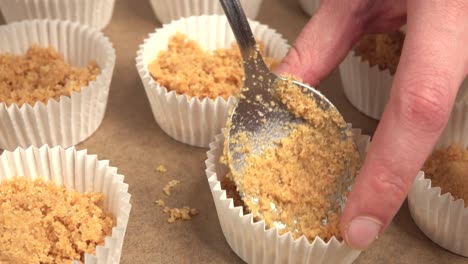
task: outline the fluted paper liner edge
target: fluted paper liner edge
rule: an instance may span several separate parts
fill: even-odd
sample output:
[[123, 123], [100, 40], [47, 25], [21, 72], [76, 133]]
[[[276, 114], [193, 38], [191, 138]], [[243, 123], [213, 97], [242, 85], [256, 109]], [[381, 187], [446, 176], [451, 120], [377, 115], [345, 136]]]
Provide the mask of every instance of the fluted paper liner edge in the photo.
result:
[[[408, 197], [408, 204], [412, 218], [424, 234], [434, 242], [440, 246], [450, 251], [463, 256], [468, 257], [468, 225], [468, 208], [465, 208], [465, 202], [461, 199], [456, 199], [448, 192], [442, 193], [441, 187], [433, 186], [430, 179], [425, 178], [424, 172], [420, 172], [417, 177], [410, 190]], [[440, 139], [436, 145], [436, 149], [445, 148], [453, 144], [458, 144], [466, 148], [468, 147], [468, 102], [458, 102], [454, 106], [450, 120]]]
[[57, 19], [65, 21], [73, 21], [93, 27], [99, 30], [104, 29], [109, 23], [112, 17], [115, 3], [115, 0], [69, 0], [65, 1], [61, 0], [0, 0], [0, 9], [2, 12], [7, 23], [17, 22], [23, 20], [44, 19], [53, 20]]
[[[148, 69], [148, 64], [155, 59], [159, 51], [167, 49], [167, 43], [170, 37], [179, 32], [186, 34], [189, 38], [198, 42], [204, 50], [213, 50], [217, 48], [228, 47], [236, 41], [225, 16], [215, 15], [204, 15], [180, 19], [164, 26], [151, 34], [140, 47], [136, 60], [136, 66], [148, 97], [155, 120], [164, 132], [176, 140], [191, 145], [201, 147], [207, 147], [226, 124], [229, 107], [236, 102], [233, 95], [226, 100], [220, 96], [215, 99], [205, 98], [201, 99], [178, 94], [174, 91], [170, 91], [156, 82], [151, 76]], [[285, 56], [289, 48], [287, 42], [280, 34], [264, 25], [254, 21], [250, 21], [251, 28], [255, 36], [265, 44], [265, 52], [268, 56], [279, 59]]]
[[[189, 0], [191, 1], [183, 0], [149, 0], [156, 17], [162, 24], [166, 24], [178, 19], [185, 17], [207, 15], [225, 15], [221, 5], [218, 0]], [[248, 19], [255, 19], [259, 12], [263, 0], [240, 0], [242, 6]]]
[[[301, 263], [328, 264], [347, 263], [351, 263], [359, 256], [360, 252], [350, 248], [343, 242], [338, 241], [334, 236], [327, 244], [321, 238], [317, 238], [311, 243], [303, 236], [295, 241], [290, 233], [280, 235], [277, 228], [266, 229], [264, 221], [254, 222], [251, 214], [244, 215], [241, 207], [234, 207], [233, 200], [226, 197], [226, 191], [221, 189], [221, 185], [220, 180], [227, 174], [228, 168], [218, 162], [222, 153], [224, 140], [224, 134], [217, 135], [214, 142], [210, 144], [210, 149], [207, 153], [208, 158], [205, 162], [207, 179], [211, 190], [221, 227], [226, 240], [234, 252], [246, 262], [255, 264], [260, 263], [264, 264], [275, 263], [288, 263], [292, 264]], [[360, 129], [353, 129], [354, 138], [362, 158], [364, 157], [370, 142], [370, 137], [366, 135], [362, 135]]]
[[341, 64], [340, 63], [339, 69], [342, 81], [344, 92], [347, 98], [351, 103], [355, 107], [364, 114], [375, 119], [379, 120], [382, 114], [389, 97], [392, 84], [393, 78], [389, 70], [382, 71], [376, 66], [371, 67], [367, 61], [363, 61], [360, 56], [356, 56], [354, 51], [351, 51]]
[[[391, 88], [392, 88], [393, 77], [388, 69], [380, 70], [377, 65], [371, 67], [368, 61], [363, 60], [362, 56], [357, 56], [352, 50], [340, 65], [339, 68], [343, 87], [345, 95], [354, 107], [364, 114], [374, 119], [379, 120], [381, 117], [390, 95]], [[468, 77], [461, 85], [457, 98], [457, 102], [468, 101]]]
[[117, 173], [117, 168], [110, 166], [108, 160], [98, 160], [97, 155], [89, 155], [86, 150], [77, 150], [73, 147], [67, 149], [58, 146], [52, 148], [45, 145], [41, 147], [18, 148], [13, 151], [4, 151], [0, 158], [0, 182], [11, 177], [26, 177], [30, 179], [41, 177], [58, 185], [81, 192], [102, 192], [105, 196], [104, 207], [112, 213], [115, 221], [115, 225], [112, 230], [112, 235], [105, 238], [105, 245], [97, 246], [95, 255], [85, 254], [85, 264], [108, 264], [119, 263], [122, 249], [123, 242], [129, 218], [131, 208], [130, 199], [131, 195], [128, 192], [128, 186], [124, 181], [124, 176]]
[[70, 96], [63, 96], [58, 100], [51, 99], [46, 103], [38, 102], [33, 105], [25, 104], [20, 107], [15, 104], [8, 106], [4, 103], [0, 103], [0, 148], [12, 150], [18, 147], [27, 147], [32, 145], [37, 147], [47, 144], [51, 146], [59, 145], [67, 147], [80, 143], [97, 130], [101, 123], [105, 113], [111, 80], [115, 63], [115, 51], [110, 42], [102, 33], [92, 28], [72, 22], [53, 20], [32, 20], [13, 23], [0, 27], [0, 52], [9, 52], [19, 55], [24, 55], [29, 47], [36, 43], [44, 47], [51, 46], [63, 55], [66, 61], [74, 66], [87, 66], [90, 62], [94, 61], [100, 66], [101, 72], [94, 81], [82, 88], [80, 92], [72, 92]]

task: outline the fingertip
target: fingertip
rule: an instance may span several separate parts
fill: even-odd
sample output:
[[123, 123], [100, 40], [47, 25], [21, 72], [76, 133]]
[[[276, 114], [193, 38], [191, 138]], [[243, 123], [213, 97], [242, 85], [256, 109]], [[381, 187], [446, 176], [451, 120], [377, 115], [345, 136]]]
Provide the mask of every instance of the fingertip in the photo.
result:
[[358, 216], [353, 219], [343, 230], [343, 236], [345, 241], [347, 245], [354, 249], [359, 250], [364, 250], [368, 248], [375, 240], [377, 240], [383, 228], [382, 222], [376, 218], [369, 216]]

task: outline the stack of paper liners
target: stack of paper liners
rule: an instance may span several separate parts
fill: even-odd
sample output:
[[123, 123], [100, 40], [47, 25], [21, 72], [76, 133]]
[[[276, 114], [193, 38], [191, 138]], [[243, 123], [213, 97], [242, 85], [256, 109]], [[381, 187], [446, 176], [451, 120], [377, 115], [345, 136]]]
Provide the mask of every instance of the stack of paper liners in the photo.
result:
[[[158, 20], [163, 24], [170, 23], [171, 21], [179, 19], [183, 17], [206, 15], [223, 15], [224, 12], [220, 3], [219, 0], [150, 0], [154, 12]], [[249, 19], [254, 19], [256, 18], [263, 0], [240, 0], [242, 6], [245, 11], [246, 15]]]
[[22, 56], [34, 43], [44, 47], [52, 47], [64, 56], [66, 62], [76, 67], [84, 67], [89, 63], [95, 61], [101, 70], [95, 81], [91, 82], [78, 93], [74, 92], [68, 97], [63, 96], [57, 101], [51, 98], [46, 104], [38, 102], [32, 106], [24, 103], [20, 108], [15, 104], [8, 106], [3, 102], [0, 103], [0, 148], [12, 150], [19, 146], [26, 147], [31, 145], [39, 147], [45, 144], [52, 146], [59, 145], [67, 147], [77, 144], [84, 140], [97, 130], [101, 123], [105, 113], [111, 79], [115, 63], [115, 52], [109, 40], [100, 32], [92, 28], [72, 22], [53, 20], [34, 20], [15, 23], [0, 27], [0, 53], [7, 52]]
[[113, 227], [111, 236], [105, 237], [105, 244], [97, 247], [95, 255], [86, 254], [84, 258], [86, 264], [99, 263], [119, 263], [121, 254], [122, 247], [131, 208], [129, 201], [131, 196], [128, 192], [128, 185], [124, 183], [124, 176], [117, 173], [117, 168], [109, 166], [109, 162], [104, 160], [98, 160], [96, 155], [88, 155], [86, 150], [77, 151], [74, 147], [66, 149], [59, 147], [49, 148], [47, 145], [40, 148], [32, 147], [25, 149], [19, 148], [12, 152], [6, 151], [0, 156], [0, 182], [6, 179], [18, 176], [22, 176], [31, 179], [41, 177], [58, 185], [81, 192], [100, 192], [105, 195], [104, 208], [112, 214], [116, 225]]
[[109, 23], [112, 17], [115, 3], [115, 0], [58, 0], [0, 0], [0, 8], [7, 23], [11, 23], [16, 21], [38, 19], [48, 19], [52, 20], [57, 19], [65, 21], [71, 21], [90, 26], [100, 30], [104, 29]]
[[[325, 242], [317, 236], [314, 241], [309, 241], [303, 236], [295, 241], [290, 233], [279, 235], [279, 231], [276, 227], [267, 229], [263, 220], [255, 223], [252, 214], [244, 215], [242, 207], [234, 207], [233, 200], [226, 197], [226, 191], [221, 189], [221, 181], [229, 171], [224, 165], [219, 163], [219, 159], [222, 154], [224, 141], [224, 134], [216, 136], [214, 143], [210, 143], [210, 149], [207, 154], [208, 158], [205, 163], [207, 167], [206, 173], [215, 204], [218, 216], [223, 233], [228, 243], [236, 254], [248, 263], [289, 263], [293, 264], [300, 263], [328, 264], [345, 263], [350, 263], [354, 261], [360, 253], [348, 247], [344, 242], [340, 242], [334, 236], [330, 241]], [[353, 129], [354, 138], [361, 156], [363, 159], [370, 142], [370, 136], [362, 135], [360, 129]]]
[[[136, 65], [142, 81], [152, 109], [154, 117], [163, 131], [176, 140], [193, 146], [206, 147], [213, 141], [215, 135], [219, 134], [226, 123], [229, 108], [235, 101], [235, 96], [230, 96], [226, 101], [222, 96], [215, 99], [192, 97], [172, 91], [158, 84], [149, 73], [148, 66], [157, 56], [160, 51], [167, 50], [168, 39], [178, 32], [185, 34], [190, 39], [195, 41], [205, 50], [214, 50], [220, 48], [228, 48], [236, 41], [225, 16], [213, 15], [210, 16], [198, 16], [180, 19], [158, 29], [148, 37], [140, 47], [136, 60]], [[255, 37], [264, 44], [266, 56], [278, 59], [284, 58], [289, 48], [286, 40], [276, 31], [254, 21], [249, 22]]]
[[[446, 249], [460, 255], [468, 257], [468, 217], [468, 208], [465, 208], [467, 202], [460, 199], [456, 200], [449, 192], [443, 193], [440, 187], [436, 186], [432, 186], [431, 180], [425, 178], [424, 172], [420, 172], [417, 177], [412, 187], [408, 196], [408, 203], [412, 218], [424, 234], [437, 244]], [[463, 102], [457, 104], [454, 108], [448, 125], [436, 145], [435, 149], [444, 149], [453, 144], [458, 144], [465, 148], [468, 148], [468, 104]]]

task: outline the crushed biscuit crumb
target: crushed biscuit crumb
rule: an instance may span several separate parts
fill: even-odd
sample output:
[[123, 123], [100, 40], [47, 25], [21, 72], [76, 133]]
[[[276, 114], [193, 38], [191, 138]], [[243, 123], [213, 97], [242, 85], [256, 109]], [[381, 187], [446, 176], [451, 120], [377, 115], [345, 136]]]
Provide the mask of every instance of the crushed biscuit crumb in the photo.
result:
[[[290, 132], [288, 136], [276, 142], [277, 146], [265, 148], [261, 154], [247, 155], [244, 168], [240, 173], [232, 174], [233, 179], [246, 207], [251, 211], [254, 217], [265, 221], [267, 227], [277, 227], [282, 235], [290, 231], [294, 238], [298, 238], [304, 234], [311, 242], [318, 236], [327, 241], [332, 237], [341, 238], [339, 230], [339, 219], [341, 212], [341, 205], [348, 193], [348, 184], [357, 174], [361, 164], [360, 157], [350, 132], [342, 121], [342, 117], [335, 108], [327, 108], [317, 104], [314, 99], [306, 95], [289, 79], [275, 84], [275, 93], [291, 112], [297, 116], [305, 119], [307, 123], [290, 125]], [[231, 139], [240, 142], [241, 149], [235, 151], [249, 153], [249, 143], [243, 143], [245, 133], [241, 132], [235, 135], [231, 135]], [[227, 189], [231, 187], [225, 183]], [[225, 141], [225, 154], [227, 146]]]
[[[161, 208], [162, 208], [163, 212], [168, 215], [168, 220], [167, 218], [168, 223], [173, 223], [177, 220], [191, 220], [193, 216], [197, 215], [199, 212], [196, 208], [192, 208], [187, 206], [185, 206], [181, 208], [172, 208], [166, 205], [166, 202], [160, 199], [159, 199], [155, 201], [155, 204]], [[163, 188], [163, 192], [168, 196], [172, 195], [171, 194], [171, 189], [172, 189], [180, 183], [180, 181], [176, 180], [172, 180]]]
[[173, 223], [177, 220], [181, 219], [182, 220], [191, 220], [193, 215], [194, 216], [196, 215], [200, 212], [196, 209], [185, 206], [186, 207], [180, 208], [169, 208], [169, 214], [168, 223]]
[[172, 180], [163, 188], [163, 192], [168, 196], [172, 195], [171, 194], [172, 189], [180, 183], [180, 181], [176, 180]]
[[103, 209], [102, 204], [105, 196], [101, 193], [80, 193], [74, 190], [69, 190], [42, 179], [30, 180], [23, 177], [19, 177], [3, 181], [0, 185], [0, 263], [70, 263], [74, 260], [84, 261], [84, 253], [94, 254], [97, 245], [104, 245], [104, 238], [111, 234], [114, 221], [111, 215]]
[[354, 50], [357, 56], [361, 56], [364, 61], [368, 61], [371, 67], [377, 65], [381, 71], [382, 70], [389, 69], [391, 74], [395, 74], [398, 65], [402, 50], [405, 37], [405, 33], [400, 31], [386, 34], [374, 34], [365, 36], [355, 45]]
[[459, 145], [454, 144], [444, 149], [435, 150], [425, 163], [423, 167], [423, 170], [428, 178], [431, 179], [433, 187], [440, 187], [443, 193], [450, 192], [455, 199], [462, 199], [466, 202], [468, 201], [468, 150]]
[[[237, 44], [232, 44], [231, 48], [217, 49], [211, 52], [204, 51], [196, 41], [188, 39], [186, 35], [179, 32], [169, 39], [168, 45], [168, 49], [157, 54], [157, 58], [148, 65], [148, 69], [152, 77], [162, 86], [179, 94], [184, 94], [191, 97], [197, 97], [202, 99], [207, 97], [213, 99], [219, 96], [227, 99], [231, 96], [235, 96], [239, 94], [243, 83], [244, 74], [242, 64], [242, 58]], [[278, 60], [266, 57], [264, 62], [271, 67], [279, 64]]]
[[167, 172], [167, 168], [163, 165], [158, 165], [155, 170], [158, 172], [162, 173], [166, 173]]
[[160, 200], [156, 200], [155, 202], [158, 206], [163, 207], [165, 207], [166, 204], [165, 203], [163, 200], [159, 199]]
[[23, 57], [7, 53], [0, 54], [0, 101], [9, 105], [16, 104], [20, 107], [26, 103], [33, 105], [37, 102], [47, 103], [48, 99], [53, 99], [57, 100], [62, 96], [70, 96], [72, 92], [80, 92], [82, 87], [87, 86], [90, 82], [95, 80], [100, 73], [100, 68], [95, 62], [91, 62], [88, 66], [83, 68], [73, 67], [65, 62], [64, 58], [53, 48], [44, 48], [37, 45], [32, 45]]

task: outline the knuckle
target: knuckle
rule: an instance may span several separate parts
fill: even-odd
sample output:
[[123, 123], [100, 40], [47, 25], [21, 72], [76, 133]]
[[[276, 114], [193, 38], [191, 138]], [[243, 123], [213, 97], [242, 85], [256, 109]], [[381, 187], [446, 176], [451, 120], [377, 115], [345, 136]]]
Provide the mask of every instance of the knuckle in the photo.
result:
[[468, 10], [468, 1], [464, 0], [452, 0], [454, 1], [450, 1], [449, 4], [452, 4], [452, 8], [455, 10], [458, 10], [458, 12], [462, 12], [465, 15]]
[[449, 91], [449, 81], [444, 77], [426, 77], [422, 76], [422, 78], [415, 79], [410, 82], [406, 91], [401, 94], [401, 111], [401, 115], [408, 124], [422, 131], [433, 133], [440, 132], [444, 127], [450, 114]]
[[300, 50], [296, 45], [295, 45], [291, 47], [286, 57], [283, 61], [284, 64], [288, 66], [288, 68], [293, 69], [298, 65], [302, 65], [303, 55]]
[[391, 200], [387, 201], [393, 206], [398, 206], [407, 194], [409, 184], [405, 177], [404, 177], [389, 167], [381, 171], [381, 173], [376, 174], [373, 188], [380, 193], [384, 194]]

